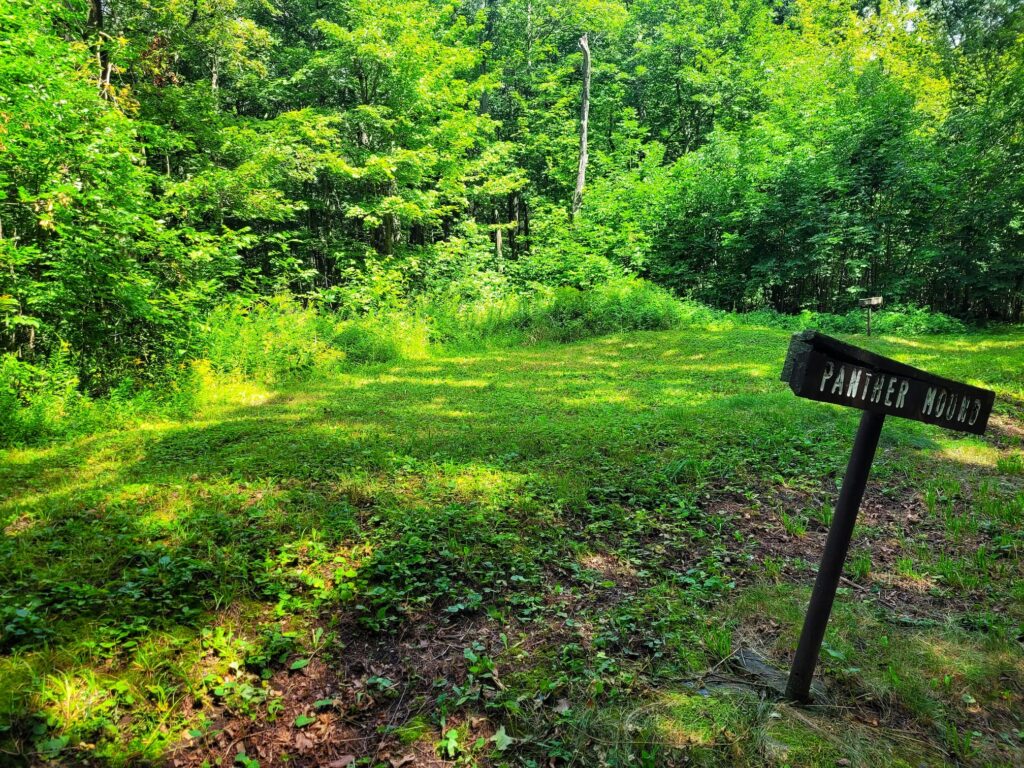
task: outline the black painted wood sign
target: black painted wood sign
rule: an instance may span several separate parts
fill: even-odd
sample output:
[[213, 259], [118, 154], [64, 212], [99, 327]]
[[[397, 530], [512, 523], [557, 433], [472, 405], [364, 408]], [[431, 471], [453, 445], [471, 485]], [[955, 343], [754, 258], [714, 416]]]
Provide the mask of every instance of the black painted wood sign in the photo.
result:
[[781, 377], [799, 397], [861, 409], [863, 413], [841, 488], [786, 688], [787, 698], [808, 702], [811, 682], [853, 532], [856, 519], [885, 417], [891, 415], [920, 421], [959, 431], [981, 434], [985, 431], [994, 403], [994, 392], [944, 378], [848, 344], [815, 331], [807, 331], [793, 335]]
[[782, 376], [797, 396], [920, 421], [955, 430], [978, 434], [984, 434], [994, 401], [994, 392], [946, 379], [850, 345], [815, 331], [807, 331], [793, 336]]

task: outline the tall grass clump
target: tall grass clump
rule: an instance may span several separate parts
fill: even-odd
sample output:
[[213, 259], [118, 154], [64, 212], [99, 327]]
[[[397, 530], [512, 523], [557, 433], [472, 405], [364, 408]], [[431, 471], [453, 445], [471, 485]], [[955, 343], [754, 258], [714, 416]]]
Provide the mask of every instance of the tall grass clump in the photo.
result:
[[319, 365], [340, 359], [342, 355], [332, 342], [335, 331], [329, 319], [310, 307], [306, 307], [290, 296], [281, 295], [270, 298], [227, 303], [215, 309], [206, 322], [205, 352], [213, 371], [222, 374], [235, 374], [264, 383], [273, 383], [295, 377]]
[[412, 359], [426, 357], [430, 341], [430, 329], [425, 318], [404, 312], [395, 312], [387, 315], [368, 315], [349, 320], [340, 321], [335, 324], [331, 339], [331, 344], [344, 354], [346, 362], [354, 364], [366, 364], [390, 362], [401, 359]]
[[145, 386], [127, 377], [104, 397], [94, 397], [82, 391], [75, 367], [64, 352], [61, 351], [37, 365], [20, 360], [13, 354], [0, 355], [0, 447], [29, 444], [58, 439], [65, 439], [111, 427], [154, 418], [179, 418], [194, 410], [199, 383], [188, 365], [164, 370], [157, 386], [149, 375]]
[[[880, 334], [914, 336], [937, 334], [958, 334], [966, 332], [967, 328], [963, 321], [940, 312], [909, 305], [892, 305], [873, 312], [872, 331]], [[866, 310], [856, 309], [844, 314], [817, 312], [805, 309], [798, 314], [792, 315], [779, 313], [773, 310], [757, 310], [741, 316], [748, 323], [795, 331], [813, 328], [827, 333], [846, 334], [863, 333], [866, 329]]]
[[509, 293], [476, 300], [463, 300], [457, 297], [425, 297], [418, 305], [419, 314], [429, 323], [431, 339], [448, 347], [504, 346], [522, 343], [527, 339], [524, 329], [528, 326], [528, 307], [532, 299], [522, 294]]
[[513, 294], [483, 302], [463, 303], [433, 301], [425, 306], [424, 311], [429, 318], [436, 339], [447, 344], [469, 344], [493, 341], [508, 343], [567, 342], [610, 333], [639, 330], [668, 330], [681, 324], [689, 317], [684, 305], [666, 290], [640, 279], [621, 278], [584, 290], [569, 287], [551, 288], [539, 287], [529, 294]]
[[266, 384], [273, 384], [299, 377], [320, 366], [378, 363], [425, 356], [429, 341], [429, 332], [425, 320], [400, 309], [351, 317], [303, 305], [292, 297], [281, 295], [271, 298], [232, 303], [218, 308], [209, 316], [206, 326], [206, 355], [213, 371], [220, 374], [233, 374]]
[[682, 318], [682, 310], [677, 300], [665, 290], [644, 281], [635, 279], [625, 279], [608, 282], [588, 291], [560, 287], [526, 308], [526, 329], [531, 340], [567, 342], [608, 333], [638, 330], [665, 330], [677, 326]]

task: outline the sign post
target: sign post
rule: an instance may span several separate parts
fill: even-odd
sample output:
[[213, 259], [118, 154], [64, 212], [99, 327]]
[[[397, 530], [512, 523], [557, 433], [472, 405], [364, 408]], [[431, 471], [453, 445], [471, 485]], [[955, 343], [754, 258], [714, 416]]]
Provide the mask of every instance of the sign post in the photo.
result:
[[782, 376], [797, 396], [858, 408], [864, 411], [844, 477], [786, 688], [787, 699], [808, 702], [812, 679], [868, 477], [886, 415], [898, 416], [975, 434], [984, 434], [994, 401], [993, 392], [946, 379], [850, 345], [815, 331], [805, 331], [792, 337]]
[[871, 328], [872, 308], [882, 306], [884, 297], [870, 297], [868, 298], [859, 299], [859, 305], [863, 308], [867, 308], [867, 336], [871, 337]]

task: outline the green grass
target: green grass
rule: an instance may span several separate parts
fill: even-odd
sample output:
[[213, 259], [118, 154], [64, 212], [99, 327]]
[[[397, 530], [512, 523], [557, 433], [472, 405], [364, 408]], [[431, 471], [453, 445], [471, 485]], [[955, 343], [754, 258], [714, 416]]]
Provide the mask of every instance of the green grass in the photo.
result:
[[431, 752], [463, 765], [675, 765], [774, 765], [1024, 763], [1024, 587], [1024, 476], [1024, 334], [853, 340], [941, 374], [998, 389], [996, 415], [987, 438], [964, 437], [893, 418], [886, 425], [850, 572], [836, 608], [822, 660], [833, 706], [806, 710], [761, 701], [728, 670], [733, 650], [753, 646], [782, 668], [793, 649], [837, 479], [845, 465], [858, 413], [798, 399], [778, 380], [789, 334], [724, 318], [674, 331], [628, 333], [578, 343], [428, 354], [422, 359], [315, 368], [304, 379], [272, 388], [206, 374], [198, 414], [0, 454], [0, 737], [7, 761], [127, 765], [178, 757], [229, 764], [241, 744], [260, 765], [317, 765], [336, 742], [369, 765], [406, 750]]

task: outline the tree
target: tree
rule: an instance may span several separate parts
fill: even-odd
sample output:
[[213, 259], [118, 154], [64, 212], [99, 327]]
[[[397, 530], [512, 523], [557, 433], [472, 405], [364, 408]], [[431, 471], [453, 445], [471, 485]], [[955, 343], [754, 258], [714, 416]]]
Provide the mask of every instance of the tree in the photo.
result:
[[575, 218], [582, 205], [588, 159], [588, 146], [591, 78], [591, 54], [588, 41], [588, 36], [586, 32], [579, 38], [579, 46], [583, 54], [582, 87], [580, 131], [580, 146], [578, 167], [575, 190], [573, 196], [570, 218]]

